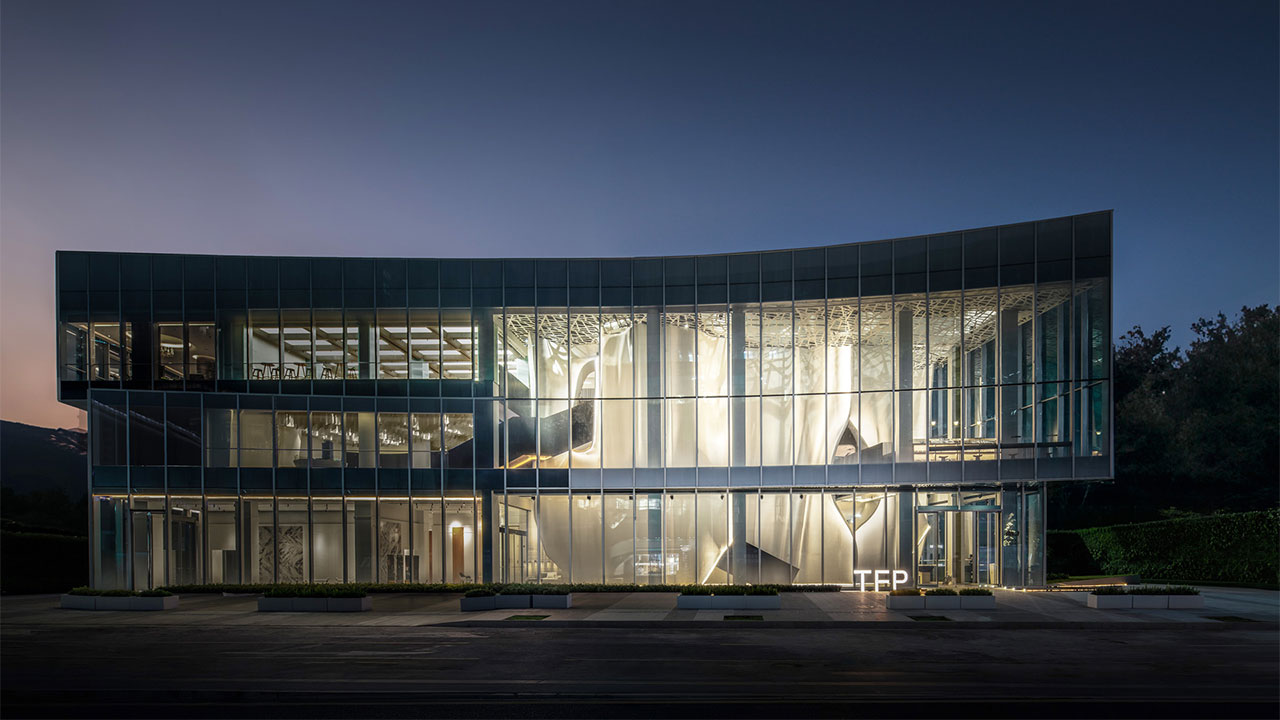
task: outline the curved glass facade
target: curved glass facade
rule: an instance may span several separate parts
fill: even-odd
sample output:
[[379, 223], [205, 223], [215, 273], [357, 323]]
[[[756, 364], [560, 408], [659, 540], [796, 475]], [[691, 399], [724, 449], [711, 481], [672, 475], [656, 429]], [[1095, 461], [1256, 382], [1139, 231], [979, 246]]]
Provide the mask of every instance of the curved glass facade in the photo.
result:
[[940, 235], [789, 251], [671, 258], [494, 260], [358, 259], [58, 253], [60, 400], [90, 410], [95, 584], [144, 586], [183, 582], [279, 581], [790, 582], [859, 583], [862, 571], [901, 570], [915, 583], [1043, 584], [1044, 482], [1111, 476], [1110, 212]]

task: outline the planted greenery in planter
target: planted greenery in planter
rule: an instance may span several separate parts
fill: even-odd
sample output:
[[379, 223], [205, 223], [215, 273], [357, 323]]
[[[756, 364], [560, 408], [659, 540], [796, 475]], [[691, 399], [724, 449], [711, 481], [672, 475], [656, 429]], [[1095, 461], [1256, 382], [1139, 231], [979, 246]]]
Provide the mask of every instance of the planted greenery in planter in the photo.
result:
[[104, 610], [164, 610], [176, 608], [180, 598], [162, 589], [140, 591], [128, 590], [102, 590], [82, 586], [74, 588], [62, 596], [60, 606], [67, 609]]
[[495, 601], [495, 607], [499, 609], [526, 609], [531, 608], [531, 596], [538, 586], [527, 584], [508, 584], [494, 586], [498, 591]]
[[372, 602], [365, 588], [360, 585], [298, 585], [277, 585], [266, 590], [258, 602], [258, 610], [264, 612], [279, 612], [283, 611], [304, 612], [355, 612], [372, 610]]
[[341, 585], [315, 585], [291, 584], [289, 585], [277, 585], [268, 589], [263, 593], [264, 597], [273, 598], [363, 598], [369, 595], [363, 586]]
[[986, 588], [981, 588], [971, 587], [969, 588], [963, 588], [958, 591], [961, 609], [972, 610], [993, 610], [997, 607], [994, 595], [990, 589]]
[[925, 591], [924, 596], [924, 607], [927, 609], [961, 609], [961, 601], [956, 590], [949, 588], [933, 588]]
[[538, 585], [531, 595], [531, 607], [543, 609], [553, 608], [558, 609], [566, 609], [572, 606], [572, 596], [571, 585]]
[[1128, 609], [1133, 608], [1132, 597], [1127, 594], [1126, 588], [1115, 586], [1096, 588], [1087, 597], [1087, 607], [1102, 609]]
[[[361, 587], [370, 594], [395, 593], [442, 594], [464, 593], [471, 589], [496, 586], [489, 583], [334, 583], [328, 584], [318, 583], [327, 586]], [[655, 584], [649, 585], [629, 584], [576, 583], [567, 586], [571, 593], [592, 593], [597, 592], [620, 593], [643, 592], [666, 592], [673, 593], [686, 592], [691, 588], [703, 586], [678, 584]], [[277, 585], [267, 583], [192, 584], [164, 586], [167, 591], [180, 594], [216, 593], [239, 594], [261, 594]], [[842, 588], [837, 585], [779, 585], [779, 592], [838, 592]], [[529, 585], [534, 589], [545, 587], [540, 585]]]
[[918, 588], [897, 588], [885, 594], [885, 605], [886, 609], [905, 610], [923, 609], [925, 605], [925, 598], [922, 590]]
[[1190, 609], [1203, 607], [1203, 599], [1199, 597], [1199, 591], [1192, 587], [1186, 586], [1162, 586], [1146, 585], [1129, 588], [1127, 594], [1132, 596], [1132, 607], [1136, 609]]
[[677, 607], [683, 609], [776, 609], [780, 607], [779, 586], [771, 585], [689, 585], [681, 587], [681, 593], [677, 598]]
[[1198, 609], [1204, 607], [1204, 600], [1196, 588], [1188, 586], [1162, 586], [1147, 585], [1126, 588], [1122, 587], [1106, 587], [1096, 589], [1089, 594], [1087, 601], [1088, 607], [1107, 609]]
[[475, 587], [467, 591], [460, 600], [460, 610], [464, 612], [473, 611], [491, 610], [495, 609], [497, 592], [494, 588], [487, 586]]

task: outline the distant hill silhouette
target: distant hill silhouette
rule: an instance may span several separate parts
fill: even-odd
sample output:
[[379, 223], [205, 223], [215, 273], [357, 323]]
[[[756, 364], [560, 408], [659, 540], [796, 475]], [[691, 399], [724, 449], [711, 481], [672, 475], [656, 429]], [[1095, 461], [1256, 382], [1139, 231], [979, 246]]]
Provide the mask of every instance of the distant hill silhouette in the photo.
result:
[[59, 592], [88, 581], [88, 526], [86, 484], [86, 434], [80, 430], [47, 428], [0, 420], [0, 544], [0, 593]]
[[86, 484], [86, 461], [87, 437], [83, 431], [72, 429], [53, 429], [0, 420], [0, 517], [5, 531], [51, 532], [84, 535], [88, 532]]
[[0, 486], [20, 494], [40, 491], [61, 490], [72, 501], [81, 499], [86, 494], [87, 474], [86, 458], [87, 436], [83, 431], [72, 429], [52, 429], [8, 421], [0, 421]]

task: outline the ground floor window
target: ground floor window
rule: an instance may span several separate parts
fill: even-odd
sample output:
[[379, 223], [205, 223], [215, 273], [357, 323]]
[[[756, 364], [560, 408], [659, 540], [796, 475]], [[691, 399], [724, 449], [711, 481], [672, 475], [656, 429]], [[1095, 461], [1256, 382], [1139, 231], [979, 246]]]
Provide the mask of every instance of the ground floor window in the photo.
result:
[[94, 584], [100, 587], [142, 588], [191, 583], [487, 582], [580, 583], [824, 583], [864, 587], [867, 580], [899, 573], [917, 586], [980, 585], [1023, 587], [1044, 584], [1043, 491], [1035, 484], [985, 488], [714, 489], [650, 491], [527, 490], [421, 498], [173, 495], [95, 497], [92, 505]]

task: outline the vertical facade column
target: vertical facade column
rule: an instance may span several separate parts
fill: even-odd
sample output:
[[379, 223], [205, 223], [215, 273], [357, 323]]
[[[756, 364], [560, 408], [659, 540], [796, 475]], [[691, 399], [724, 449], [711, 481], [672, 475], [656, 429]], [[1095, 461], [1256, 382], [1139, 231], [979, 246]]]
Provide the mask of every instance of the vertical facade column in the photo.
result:
[[[1020, 390], [1008, 384], [1021, 382], [1020, 359], [1021, 348], [1018, 339], [1019, 329], [1016, 309], [1000, 309], [999, 314], [999, 338], [998, 342], [1000, 361], [998, 372], [1000, 412], [997, 431], [1000, 445], [1017, 442], [1022, 432], [1018, 420]], [[1001, 459], [1008, 456], [1005, 452], [1000, 452]]]
[[[731, 306], [729, 311], [730, 371], [730, 395], [734, 398], [741, 398], [746, 395], [745, 346], [745, 311], [739, 306]], [[729, 402], [730, 414], [730, 467], [740, 467], [745, 465], [746, 455], [746, 402], [735, 402], [731, 398]]]
[[913, 458], [913, 395], [912, 391], [914, 354], [913, 355], [913, 327], [914, 319], [912, 309], [897, 310], [896, 326], [898, 390], [895, 394], [898, 419], [895, 436], [897, 441], [896, 462], [910, 462]]
[[[654, 389], [663, 389], [662, 381], [662, 346], [661, 341], [662, 333], [661, 314], [657, 309], [651, 308], [646, 311], [646, 361], [643, 369], [646, 374], [646, 386], [650, 392], [650, 397], [654, 397]], [[666, 440], [662, 434], [662, 402], [658, 403], [646, 403], [647, 449], [647, 467], [652, 468], [663, 467], [663, 450]], [[662, 393], [656, 395], [661, 398]]]

